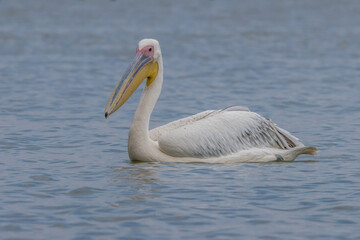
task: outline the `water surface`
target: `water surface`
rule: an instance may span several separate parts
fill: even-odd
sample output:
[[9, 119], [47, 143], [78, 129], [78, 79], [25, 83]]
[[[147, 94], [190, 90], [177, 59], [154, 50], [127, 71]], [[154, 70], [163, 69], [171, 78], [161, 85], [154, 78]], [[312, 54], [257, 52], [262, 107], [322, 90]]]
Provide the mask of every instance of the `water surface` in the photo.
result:
[[[357, 1], [176, 1], [19, 1], [1, 0], [0, 6], [0, 230], [2, 239], [263, 239], [360, 239], [360, 166], [359, 161], [360, 77], [360, 6]], [[146, 37], [157, 38], [161, 43], [165, 67], [163, 92], [152, 116], [151, 128], [208, 109], [217, 109], [233, 105], [243, 105], [269, 118], [298, 137], [307, 145], [319, 147], [319, 156], [301, 156], [293, 163], [247, 164], [167, 164], [131, 163], [127, 153], [127, 135], [140, 95], [140, 90], [117, 112], [108, 119], [104, 119], [103, 111], [110, 93], [133, 56], [138, 41]]]

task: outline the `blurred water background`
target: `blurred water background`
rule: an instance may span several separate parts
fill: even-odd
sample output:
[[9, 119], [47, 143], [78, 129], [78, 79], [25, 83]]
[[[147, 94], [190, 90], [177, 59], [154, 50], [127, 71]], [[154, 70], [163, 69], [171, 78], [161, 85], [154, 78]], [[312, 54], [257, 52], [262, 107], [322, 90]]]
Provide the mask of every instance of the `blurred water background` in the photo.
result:
[[[0, 239], [327, 239], [360, 239], [360, 136], [360, 5], [358, 1], [290, 1], [274, 0], [222, 1], [218, 0], [200, 1], [88, 1], [36, 1], [0, 0]], [[152, 116], [151, 128], [208, 109], [217, 109], [233, 105], [243, 105], [269, 118], [301, 139], [307, 145], [319, 147], [319, 156], [302, 156], [290, 163], [250, 164], [171, 164], [131, 163], [127, 153], [128, 132], [140, 95], [141, 89], [116, 113], [105, 121], [103, 111], [109, 95], [134, 54], [137, 43], [141, 38], [157, 38], [161, 44], [165, 67], [163, 92]]]

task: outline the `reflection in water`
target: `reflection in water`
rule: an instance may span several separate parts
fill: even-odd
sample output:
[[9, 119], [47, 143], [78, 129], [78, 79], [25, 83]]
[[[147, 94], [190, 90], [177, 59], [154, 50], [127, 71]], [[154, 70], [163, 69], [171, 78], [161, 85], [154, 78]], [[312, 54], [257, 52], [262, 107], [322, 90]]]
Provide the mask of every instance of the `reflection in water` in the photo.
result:
[[[161, 180], [155, 177], [156, 175], [156, 170], [159, 166], [154, 164], [148, 163], [142, 163], [133, 163], [128, 166], [115, 166], [111, 167], [114, 173], [112, 180], [112, 182], [116, 184], [118, 183], [122, 186], [127, 186], [128, 190], [121, 195], [116, 198], [121, 201], [129, 201], [127, 200], [136, 201], [141, 201], [153, 199], [158, 196], [155, 183], [161, 182]], [[121, 207], [122, 203], [110, 203], [111, 206], [116, 207]]]
[[157, 169], [158, 167], [157, 165], [150, 163], [146, 163], [136, 162], [129, 166], [121, 166], [117, 167], [115, 166], [111, 167], [114, 171], [115, 175], [114, 182], [118, 182], [120, 180], [126, 180], [141, 183], [146, 183], [157, 182], [160, 180], [158, 179], [153, 177], [154, 173], [154, 169]]

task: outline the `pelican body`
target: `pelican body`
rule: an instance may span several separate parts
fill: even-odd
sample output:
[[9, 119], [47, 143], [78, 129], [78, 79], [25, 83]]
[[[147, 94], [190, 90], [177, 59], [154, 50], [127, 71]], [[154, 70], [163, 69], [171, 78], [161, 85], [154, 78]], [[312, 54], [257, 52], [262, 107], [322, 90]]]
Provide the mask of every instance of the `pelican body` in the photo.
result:
[[127, 69], [114, 89], [107, 103], [105, 110], [105, 118], [107, 118], [125, 103], [143, 81], [147, 80], [130, 129], [128, 141], [128, 152], [131, 160], [158, 162], [193, 162], [216, 163], [251, 162], [291, 161], [301, 154], [315, 155], [317, 149], [313, 147], [306, 147], [295, 137], [285, 130], [278, 127], [270, 120], [263, 117], [245, 107], [238, 106], [217, 110], [209, 110], [172, 122], [149, 131], [149, 123], [151, 114], [161, 92], [163, 80], [163, 64], [160, 46], [158, 41], [153, 39], [143, 39], [138, 44], [135, 58]]

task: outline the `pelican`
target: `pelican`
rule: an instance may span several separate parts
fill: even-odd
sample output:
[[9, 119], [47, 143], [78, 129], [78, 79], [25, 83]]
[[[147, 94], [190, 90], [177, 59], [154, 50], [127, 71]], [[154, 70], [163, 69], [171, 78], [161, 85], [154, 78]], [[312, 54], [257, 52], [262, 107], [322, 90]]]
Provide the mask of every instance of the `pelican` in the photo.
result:
[[315, 147], [307, 147], [287, 131], [276, 126], [272, 121], [252, 112], [246, 107], [236, 106], [219, 110], [209, 110], [172, 122], [149, 131], [149, 123], [151, 114], [161, 92], [163, 80], [163, 61], [159, 42], [154, 39], [143, 39], [138, 44], [135, 57], [112, 92], [105, 108], [105, 118], [107, 118], [123, 105], [146, 78], [146, 83], [130, 129], [128, 140], [128, 152], [131, 160], [154, 162], [193, 162], [216, 163], [253, 162], [288, 161], [293, 161], [299, 154], [306, 154], [315, 155], [317, 150]]

